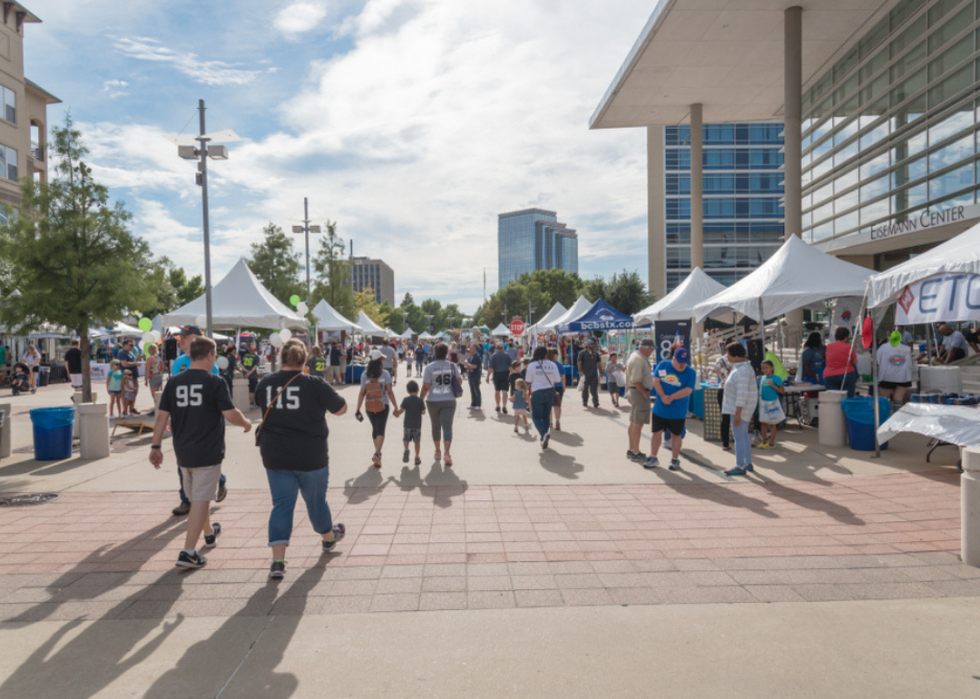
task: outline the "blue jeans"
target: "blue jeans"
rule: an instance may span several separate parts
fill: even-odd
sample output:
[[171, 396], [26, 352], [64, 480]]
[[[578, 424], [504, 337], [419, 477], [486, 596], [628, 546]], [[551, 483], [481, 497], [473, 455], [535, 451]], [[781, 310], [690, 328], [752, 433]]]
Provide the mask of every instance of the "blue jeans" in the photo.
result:
[[734, 447], [736, 459], [736, 466], [743, 468], [751, 465], [751, 438], [749, 432], [750, 419], [743, 415], [740, 426], [735, 426], [734, 416], [732, 416], [731, 427], [734, 439]]
[[480, 374], [471, 374], [469, 378], [469, 386], [471, 398], [471, 407], [482, 407], [482, 394], [480, 382]]
[[554, 405], [556, 392], [553, 388], [535, 390], [531, 395], [531, 408], [532, 420], [536, 428], [542, 437], [547, 434], [550, 428], [550, 418], [552, 409]]
[[[177, 469], [180, 485], [179, 495], [181, 504], [187, 505], [191, 504], [185, 493], [183, 486], [183, 481], [181, 472], [179, 468]], [[219, 485], [224, 488], [226, 481], [226, 476], [222, 473], [219, 480]]]
[[858, 375], [856, 371], [852, 371], [845, 374], [841, 374], [827, 377], [824, 379], [827, 390], [842, 390], [847, 391], [847, 398], [853, 398], [856, 393], [856, 386], [858, 379]]
[[268, 525], [269, 546], [280, 545], [288, 545], [293, 527], [293, 517], [298, 493], [302, 494], [313, 529], [320, 535], [331, 531], [333, 524], [331, 512], [326, 500], [329, 466], [313, 471], [303, 471], [266, 469], [273, 502], [273, 506]]

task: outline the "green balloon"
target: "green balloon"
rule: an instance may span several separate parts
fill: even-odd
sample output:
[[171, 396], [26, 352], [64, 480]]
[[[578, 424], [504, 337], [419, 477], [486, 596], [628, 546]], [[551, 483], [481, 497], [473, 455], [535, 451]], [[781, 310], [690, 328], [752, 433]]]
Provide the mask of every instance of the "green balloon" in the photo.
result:
[[298, 305], [300, 303], [301, 299], [299, 296], [294, 294], [290, 298], [290, 303], [294, 306]]
[[138, 325], [140, 330], [144, 332], [148, 332], [152, 331], [152, 321], [148, 318], [145, 317], [140, 319]]

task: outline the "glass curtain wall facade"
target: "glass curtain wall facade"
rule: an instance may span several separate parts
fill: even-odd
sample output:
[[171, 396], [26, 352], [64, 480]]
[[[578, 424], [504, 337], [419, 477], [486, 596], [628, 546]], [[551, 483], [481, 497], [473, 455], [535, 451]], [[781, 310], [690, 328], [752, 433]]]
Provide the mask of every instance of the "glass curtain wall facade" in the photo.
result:
[[[814, 244], [858, 233], [865, 237], [902, 231], [902, 223], [919, 219], [927, 209], [934, 213], [977, 203], [978, 175], [977, 121], [980, 104], [975, 94], [980, 72], [980, 0], [903, 0], [804, 93], [802, 103], [803, 239]], [[879, 256], [876, 267], [887, 264]]]
[[[704, 271], [722, 284], [729, 285], [745, 277], [770, 257], [782, 245], [784, 232], [782, 203], [783, 185], [782, 122], [744, 124], [707, 124], [703, 126], [703, 209]], [[664, 127], [665, 245], [666, 293], [672, 292], [691, 272], [690, 126], [681, 125]]]
[[539, 209], [529, 209], [498, 215], [498, 284], [500, 288], [517, 279], [521, 274], [543, 269], [561, 269], [574, 273], [578, 272], [577, 232], [558, 222], [556, 212]]

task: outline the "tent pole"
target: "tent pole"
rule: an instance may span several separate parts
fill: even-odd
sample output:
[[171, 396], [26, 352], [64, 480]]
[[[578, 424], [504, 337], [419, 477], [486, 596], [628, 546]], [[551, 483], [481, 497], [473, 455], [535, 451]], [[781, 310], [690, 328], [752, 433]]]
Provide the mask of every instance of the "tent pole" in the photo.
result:
[[876, 458], [880, 458], [880, 445], [878, 437], [878, 429], [880, 426], [880, 414], [879, 397], [878, 374], [877, 349], [873, 332], [871, 345], [872, 377], [872, 394], [874, 403], [875, 437], [875, 454]]
[[933, 354], [932, 354], [934, 339], [933, 329], [931, 323], [927, 323], [927, 352], [928, 364], [931, 368], [933, 365]]

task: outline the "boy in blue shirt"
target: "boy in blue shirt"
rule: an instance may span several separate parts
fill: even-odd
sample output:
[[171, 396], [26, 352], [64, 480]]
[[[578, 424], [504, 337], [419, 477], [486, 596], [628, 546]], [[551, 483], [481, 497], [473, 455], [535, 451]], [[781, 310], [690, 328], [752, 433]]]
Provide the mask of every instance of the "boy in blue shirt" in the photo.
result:
[[685, 348], [677, 348], [672, 359], [659, 362], [655, 369], [653, 382], [656, 396], [652, 411], [651, 426], [652, 431], [650, 455], [644, 464], [644, 468], [653, 469], [659, 465], [657, 454], [661, 446], [664, 429], [670, 430], [672, 456], [669, 469], [675, 471], [680, 470], [679, 454], [681, 450], [690, 395], [694, 392], [697, 380], [696, 371], [688, 365], [689, 355]]
[[775, 447], [777, 425], [785, 420], [785, 414], [781, 406], [780, 397], [785, 391], [782, 378], [776, 374], [773, 361], [765, 360], [761, 365], [763, 376], [759, 378], [759, 420], [761, 424], [761, 430], [762, 442], [759, 446], [764, 449], [770, 449]]

